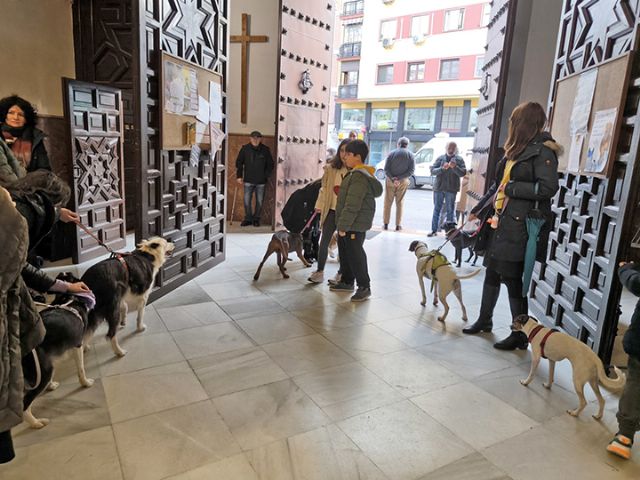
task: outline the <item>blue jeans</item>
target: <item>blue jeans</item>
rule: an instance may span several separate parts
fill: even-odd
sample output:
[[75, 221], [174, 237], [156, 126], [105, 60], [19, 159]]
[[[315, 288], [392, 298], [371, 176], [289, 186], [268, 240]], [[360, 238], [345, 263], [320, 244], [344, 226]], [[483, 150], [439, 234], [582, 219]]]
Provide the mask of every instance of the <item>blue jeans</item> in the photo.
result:
[[[244, 182], [244, 198], [245, 220], [251, 222], [259, 221], [265, 192], [265, 184], [253, 184]], [[252, 210], [252, 198], [254, 191], [256, 196], [255, 210]]]
[[445, 203], [446, 222], [455, 222], [455, 206], [456, 192], [448, 192], [434, 191], [434, 210], [432, 220], [432, 232], [437, 232], [440, 228], [439, 222], [443, 205]]

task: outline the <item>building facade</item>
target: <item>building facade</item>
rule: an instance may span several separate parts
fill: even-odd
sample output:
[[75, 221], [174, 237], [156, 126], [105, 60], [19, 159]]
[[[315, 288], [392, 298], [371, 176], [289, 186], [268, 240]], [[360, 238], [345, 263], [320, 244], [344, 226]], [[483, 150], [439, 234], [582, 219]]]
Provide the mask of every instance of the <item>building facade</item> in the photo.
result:
[[369, 142], [371, 149], [370, 163], [374, 164], [383, 159], [401, 135], [412, 139], [413, 149], [417, 149], [439, 132], [446, 132], [453, 136], [472, 136], [476, 125], [476, 113], [485, 51], [487, 28], [491, 8], [489, 2], [478, 0], [449, 0], [445, 2], [398, 0], [350, 0], [342, 3], [339, 12], [340, 41], [338, 45], [337, 91], [334, 118], [338, 138], [345, 138], [352, 129]]

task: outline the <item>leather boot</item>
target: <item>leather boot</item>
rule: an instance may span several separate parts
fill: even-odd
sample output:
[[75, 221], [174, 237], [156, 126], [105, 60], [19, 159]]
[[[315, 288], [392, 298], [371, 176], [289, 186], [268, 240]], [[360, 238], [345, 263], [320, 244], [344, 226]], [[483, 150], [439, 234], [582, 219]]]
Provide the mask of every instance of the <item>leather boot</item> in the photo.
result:
[[468, 334], [474, 334], [482, 332], [491, 332], [493, 324], [492, 319], [494, 309], [500, 294], [500, 286], [483, 285], [481, 305], [479, 317], [477, 321], [468, 327], [463, 329], [463, 333]]
[[515, 350], [516, 348], [526, 350], [528, 346], [528, 339], [525, 333], [521, 331], [513, 331], [509, 336], [502, 340], [494, 344], [494, 348], [501, 350]]

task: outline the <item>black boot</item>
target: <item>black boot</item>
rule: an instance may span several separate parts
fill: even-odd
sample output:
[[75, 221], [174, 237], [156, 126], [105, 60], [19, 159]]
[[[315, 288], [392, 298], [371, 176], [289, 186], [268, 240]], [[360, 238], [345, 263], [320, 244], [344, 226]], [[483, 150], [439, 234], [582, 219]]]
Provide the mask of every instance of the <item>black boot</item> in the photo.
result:
[[477, 321], [468, 327], [463, 329], [463, 333], [468, 334], [474, 334], [482, 332], [491, 332], [493, 324], [492, 319], [493, 311], [497, 302], [500, 292], [500, 286], [484, 285], [483, 287], [481, 305], [479, 317]]
[[521, 331], [513, 331], [508, 337], [494, 344], [494, 348], [501, 350], [515, 350], [516, 348], [526, 350], [528, 346], [528, 341], [527, 337], [525, 333]]

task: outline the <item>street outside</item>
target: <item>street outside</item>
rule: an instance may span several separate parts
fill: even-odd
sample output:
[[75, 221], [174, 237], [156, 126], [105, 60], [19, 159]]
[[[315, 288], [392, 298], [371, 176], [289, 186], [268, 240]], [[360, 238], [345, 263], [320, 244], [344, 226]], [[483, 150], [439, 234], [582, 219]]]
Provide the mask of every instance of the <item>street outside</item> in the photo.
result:
[[[426, 186], [419, 189], [409, 189], [406, 194], [404, 204], [402, 224], [403, 230], [412, 231], [429, 232], [433, 210], [433, 191]], [[374, 228], [382, 228], [383, 223], [382, 219], [384, 203], [384, 191], [382, 196], [376, 199], [376, 213], [374, 219]], [[395, 229], [395, 203], [391, 210], [391, 218], [389, 228], [391, 230]]]

